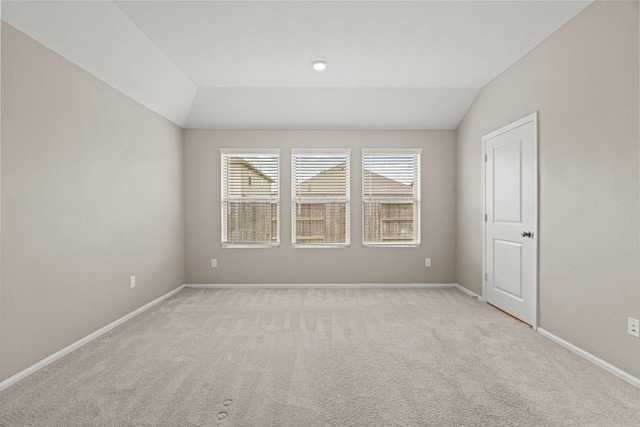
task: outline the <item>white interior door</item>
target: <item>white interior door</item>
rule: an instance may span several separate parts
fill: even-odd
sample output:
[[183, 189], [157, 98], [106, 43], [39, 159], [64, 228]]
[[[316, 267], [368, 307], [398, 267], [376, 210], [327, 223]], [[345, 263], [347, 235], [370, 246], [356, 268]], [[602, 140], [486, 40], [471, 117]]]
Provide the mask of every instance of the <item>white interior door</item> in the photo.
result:
[[537, 142], [537, 112], [526, 117], [487, 135], [483, 138], [485, 157], [485, 212], [484, 245], [484, 295], [487, 302], [537, 328]]

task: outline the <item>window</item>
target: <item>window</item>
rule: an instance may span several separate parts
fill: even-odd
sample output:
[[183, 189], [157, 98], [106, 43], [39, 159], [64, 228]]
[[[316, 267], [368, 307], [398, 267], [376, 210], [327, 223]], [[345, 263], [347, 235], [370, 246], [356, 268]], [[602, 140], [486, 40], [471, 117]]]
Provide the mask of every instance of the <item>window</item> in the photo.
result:
[[349, 203], [350, 191], [349, 185], [350, 175], [350, 150], [306, 150], [298, 149], [292, 151], [292, 242], [295, 247], [326, 247], [349, 246], [349, 237], [350, 207]]
[[221, 149], [221, 166], [222, 198], [221, 202], [222, 218], [222, 247], [262, 247], [279, 245], [279, 150], [229, 150]]
[[420, 246], [420, 149], [367, 149], [362, 151], [363, 215], [363, 244], [367, 246]]

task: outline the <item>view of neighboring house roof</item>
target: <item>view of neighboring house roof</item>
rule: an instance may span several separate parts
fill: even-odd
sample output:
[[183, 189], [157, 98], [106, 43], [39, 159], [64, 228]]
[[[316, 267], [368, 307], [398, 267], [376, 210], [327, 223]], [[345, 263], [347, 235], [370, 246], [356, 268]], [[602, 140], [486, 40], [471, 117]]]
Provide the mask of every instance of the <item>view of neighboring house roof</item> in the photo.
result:
[[[298, 193], [302, 196], [315, 196], [320, 197], [344, 195], [345, 189], [345, 164], [342, 163], [323, 171], [299, 184]], [[366, 194], [370, 194], [368, 189], [372, 184], [374, 189], [371, 195], [382, 196], [409, 196], [413, 195], [413, 185], [400, 182], [374, 172], [366, 170], [363, 185]]]
[[275, 180], [257, 168], [250, 162], [242, 158], [238, 157], [230, 157], [230, 166], [233, 167], [238, 167], [238, 166], [246, 168], [258, 174], [263, 178], [271, 183], [275, 182]]
[[363, 183], [364, 195], [381, 196], [405, 196], [409, 197], [413, 195], [413, 183], [409, 184], [405, 184], [385, 176], [376, 173], [366, 169]]
[[344, 162], [323, 171], [308, 179], [303, 181], [298, 184], [297, 193], [302, 196], [322, 197], [339, 196], [345, 194], [345, 178], [346, 168]]

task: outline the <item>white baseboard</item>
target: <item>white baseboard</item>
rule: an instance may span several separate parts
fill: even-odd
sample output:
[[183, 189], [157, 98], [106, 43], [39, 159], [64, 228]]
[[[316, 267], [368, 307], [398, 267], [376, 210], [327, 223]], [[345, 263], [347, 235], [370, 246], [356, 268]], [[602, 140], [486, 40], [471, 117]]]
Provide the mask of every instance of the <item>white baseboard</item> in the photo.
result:
[[640, 388], [640, 379], [597, 357], [590, 353], [555, 335], [547, 331], [542, 328], [538, 327], [537, 332], [543, 336], [570, 350], [575, 353], [620, 378], [639, 388]]
[[181, 286], [139, 308], [136, 310], [120, 318], [98, 330], [66, 347], [18, 373], [1, 382], [0, 383], [0, 391], [5, 389], [68, 354], [97, 338], [109, 331], [143, 312], [162, 301], [168, 298], [183, 289], [184, 285]]
[[309, 288], [453, 288], [456, 284], [185, 284], [184, 287], [189, 288], [298, 288], [302, 289]]
[[467, 289], [456, 283], [457, 284], [453, 284], [454, 287], [459, 290], [467, 294], [473, 298], [481, 302], [485, 302], [485, 299], [481, 296]]

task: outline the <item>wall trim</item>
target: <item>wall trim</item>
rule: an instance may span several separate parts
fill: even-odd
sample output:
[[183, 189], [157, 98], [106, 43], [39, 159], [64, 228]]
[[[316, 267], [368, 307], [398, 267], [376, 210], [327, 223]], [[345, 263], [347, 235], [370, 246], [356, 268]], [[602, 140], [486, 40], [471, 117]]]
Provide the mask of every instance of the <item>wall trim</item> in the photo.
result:
[[542, 328], [538, 327], [537, 332], [541, 335], [568, 349], [573, 352], [620, 378], [628, 382], [638, 388], [640, 388], [640, 379], [603, 360], [579, 347], [547, 331]]
[[417, 283], [403, 284], [370, 284], [366, 283], [360, 284], [350, 284], [345, 284], [184, 284], [183, 286], [187, 288], [302, 288], [300, 289], [309, 288], [451, 288], [455, 287], [455, 284], [421, 284]]
[[177, 288], [122, 317], [66, 347], [42, 360], [1, 382], [0, 383], [0, 391], [5, 389], [43, 368], [55, 361], [74, 351], [111, 330], [145, 311], [182, 290], [186, 286], [182, 285]]
[[455, 288], [467, 294], [473, 298], [481, 302], [485, 302], [485, 299], [481, 296], [460, 285], [456, 283], [454, 284], [453, 284]]

